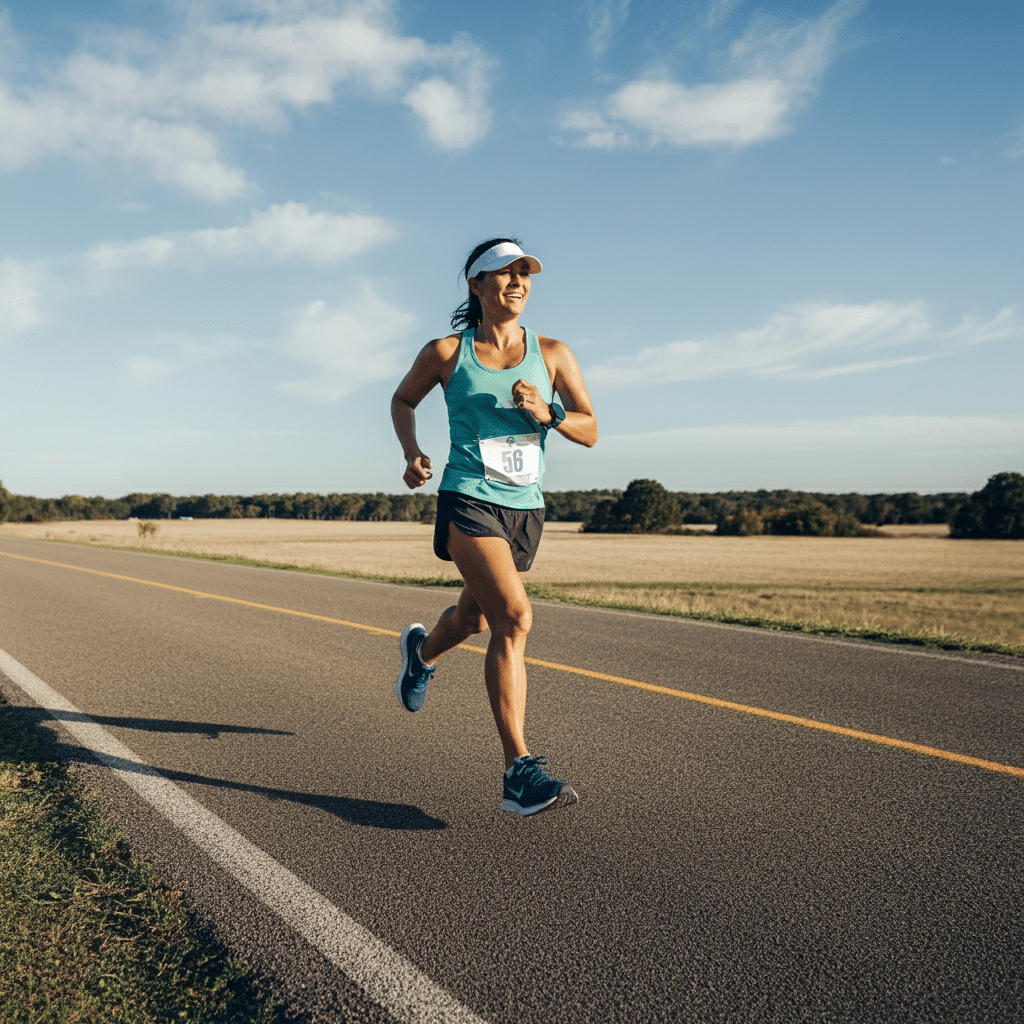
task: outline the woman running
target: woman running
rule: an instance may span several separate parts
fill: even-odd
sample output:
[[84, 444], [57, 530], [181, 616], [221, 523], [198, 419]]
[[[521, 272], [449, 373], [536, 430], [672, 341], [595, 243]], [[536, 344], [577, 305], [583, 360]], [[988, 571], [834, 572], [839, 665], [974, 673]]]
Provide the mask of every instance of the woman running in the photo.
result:
[[524, 737], [526, 693], [525, 644], [532, 622], [532, 610], [520, 576], [532, 566], [542, 532], [544, 513], [542, 485], [546, 436], [552, 429], [581, 446], [593, 447], [598, 436], [595, 414], [578, 365], [567, 345], [518, 325], [531, 290], [531, 275], [542, 272], [541, 261], [524, 253], [516, 239], [498, 238], [477, 245], [463, 267], [470, 295], [450, 319], [454, 333], [426, 344], [392, 399], [392, 419], [407, 462], [403, 479], [410, 489], [422, 486], [432, 475], [432, 462], [417, 444], [414, 409], [440, 383], [448, 409], [451, 447], [439, 488], [434, 546], [438, 558], [454, 561], [465, 583], [457, 604], [444, 612], [430, 632], [417, 622], [407, 627], [401, 635], [402, 667], [397, 686], [400, 701], [408, 711], [420, 711], [439, 656], [489, 627], [490, 636], [485, 663], [485, 683], [506, 760], [502, 809], [523, 815], [575, 803], [579, 798], [568, 782], [552, 779], [542, 770], [547, 758], [531, 756]]

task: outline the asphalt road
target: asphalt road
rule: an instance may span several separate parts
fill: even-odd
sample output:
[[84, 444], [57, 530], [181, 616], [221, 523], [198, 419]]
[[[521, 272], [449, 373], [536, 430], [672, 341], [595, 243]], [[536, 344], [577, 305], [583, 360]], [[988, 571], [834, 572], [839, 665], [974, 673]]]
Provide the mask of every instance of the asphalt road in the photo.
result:
[[[408, 715], [394, 697], [399, 651], [393, 633], [412, 620], [430, 624], [456, 593], [3, 538], [0, 542], [0, 648], [220, 820], [423, 975], [469, 1014], [492, 1024], [607, 1022], [1017, 1022], [1024, 1018], [1024, 777], [549, 667], [530, 666], [527, 740], [581, 794], [578, 806], [525, 820], [500, 812], [502, 763], [483, 687], [481, 654], [458, 649], [443, 659], [421, 714]], [[996, 657], [941, 654], [536, 602], [529, 657], [910, 742], [1007, 766], [1024, 767], [1024, 663]], [[172, 881], [183, 881], [198, 914], [217, 934], [269, 974], [297, 1016], [312, 1020], [391, 1021], [403, 1013], [384, 1006], [176, 827], [93, 759], [67, 731], [71, 713], [59, 712], [54, 737], [86, 770], [141, 851]], [[23, 691], [0, 674], [6, 698], [41, 718]]]

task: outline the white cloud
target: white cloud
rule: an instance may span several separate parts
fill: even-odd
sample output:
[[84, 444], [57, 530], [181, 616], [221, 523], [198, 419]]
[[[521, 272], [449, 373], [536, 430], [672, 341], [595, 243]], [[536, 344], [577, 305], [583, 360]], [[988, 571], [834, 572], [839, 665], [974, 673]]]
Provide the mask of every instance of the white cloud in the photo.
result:
[[244, 172], [219, 160], [215, 135], [195, 124], [157, 120], [141, 111], [130, 112], [114, 102], [104, 105], [95, 98], [64, 89], [32, 93], [25, 99], [16, 96], [0, 82], [0, 169], [14, 170], [50, 155], [64, 154], [87, 162], [115, 159], [146, 170], [157, 182], [176, 185], [205, 199], [220, 201], [237, 197], [248, 187]]
[[39, 268], [11, 258], [0, 261], [0, 343], [20, 333], [38, 326], [44, 321], [39, 306], [41, 296], [42, 274]]
[[388, 379], [404, 370], [409, 359], [406, 342], [416, 322], [416, 317], [382, 300], [370, 282], [361, 281], [358, 293], [352, 300], [332, 306], [322, 300], [314, 302], [297, 312], [282, 347], [284, 354], [296, 360], [311, 364], [319, 370], [314, 377], [282, 384], [282, 390], [293, 396], [319, 402], [334, 402], [365, 384]]
[[88, 161], [118, 160], [210, 201], [235, 199], [249, 188], [245, 173], [222, 158], [217, 131], [222, 125], [277, 129], [285, 126], [291, 113], [334, 101], [338, 87], [387, 101], [402, 99], [423, 119], [428, 136], [443, 149], [460, 150], [478, 142], [489, 124], [486, 71], [492, 62], [478, 47], [463, 38], [447, 45], [433, 45], [415, 37], [402, 36], [393, 28], [387, 4], [371, 0], [338, 10], [336, 5], [242, 3], [241, 16], [218, 20], [211, 7], [187, 6], [187, 24], [168, 39], [123, 35], [93, 40], [90, 50], [69, 58], [42, 83], [18, 87], [0, 80], [0, 167], [11, 171], [53, 154]]
[[462, 38], [447, 48], [437, 48], [437, 54], [449, 68], [449, 78], [432, 77], [419, 83], [406, 93], [402, 101], [421, 117], [427, 135], [439, 148], [454, 151], [466, 149], [484, 138], [490, 126], [491, 114], [487, 101], [489, 90], [488, 80], [495, 66], [494, 62], [468, 39]]
[[778, 136], [787, 129], [786, 116], [805, 88], [802, 84], [772, 79], [740, 79], [723, 85], [701, 85], [689, 88], [671, 81], [637, 81], [626, 85], [606, 101], [605, 110], [612, 119], [642, 132], [649, 144], [665, 143], [677, 146], [732, 146], [737, 148]]
[[577, 140], [578, 144], [586, 148], [605, 149], [612, 149], [630, 145], [633, 140], [629, 133], [612, 123], [598, 110], [579, 109], [565, 112], [562, 116], [560, 126], [564, 131], [578, 133]]
[[[794, 27], [781, 27], [765, 15], [757, 15], [745, 33], [730, 45], [726, 64], [735, 77], [725, 81], [683, 85], [662, 73], [632, 81], [592, 106], [567, 111], [560, 120], [563, 130], [576, 134], [578, 145], [594, 148], [616, 148], [633, 145], [659, 145], [739, 148], [778, 137], [790, 130], [791, 115], [812, 95], [822, 75], [842, 51], [842, 30], [864, 5], [858, 0], [841, 0], [816, 19], [799, 21]], [[707, 16], [715, 26], [731, 13], [731, 5], [719, 3]]]
[[109, 244], [98, 246], [86, 254], [86, 263], [95, 271], [106, 273], [125, 268], [187, 263], [193, 266], [199, 263], [240, 259], [282, 260], [295, 259], [324, 263], [340, 260], [397, 237], [397, 230], [384, 218], [363, 214], [340, 215], [310, 210], [307, 205], [291, 201], [252, 213], [247, 223], [227, 228], [213, 228], [148, 237], [121, 245]]
[[[620, 356], [588, 369], [586, 378], [595, 386], [610, 387], [641, 383], [691, 380], [736, 374], [812, 379], [889, 368], [933, 358], [952, 345], [978, 344], [1024, 333], [1024, 329], [1009, 306], [986, 323], [967, 316], [954, 329], [940, 330], [933, 325], [922, 302], [894, 303], [880, 300], [863, 305], [807, 302], [778, 312], [760, 327], [644, 348], [635, 354]], [[882, 352], [914, 344], [931, 343], [927, 351], [904, 355], [863, 356]]]
[[467, 148], [485, 136], [490, 123], [490, 113], [482, 94], [474, 94], [467, 90], [461, 90], [444, 79], [432, 78], [420, 83], [407, 93], [403, 101], [422, 118], [427, 135], [441, 148], [449, 150], [458, 150]]

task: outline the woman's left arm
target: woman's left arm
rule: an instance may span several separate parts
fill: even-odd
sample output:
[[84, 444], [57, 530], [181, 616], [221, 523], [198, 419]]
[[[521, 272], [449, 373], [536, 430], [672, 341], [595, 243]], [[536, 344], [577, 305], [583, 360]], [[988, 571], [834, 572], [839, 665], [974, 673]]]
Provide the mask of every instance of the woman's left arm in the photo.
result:
[[[541, 336], [540, 341], [543, 357], [553, 381], [553, 388], [565, 411], [565, 418], [555, 429], [569, 440], [591, 448], [599, 438], [596, 416], [577, 361], [567, 344]], [[551, 412], [535, 387], [522, 380], [512, 387], [516, 405], [528, 411], [541, 425], [551, 425]]]

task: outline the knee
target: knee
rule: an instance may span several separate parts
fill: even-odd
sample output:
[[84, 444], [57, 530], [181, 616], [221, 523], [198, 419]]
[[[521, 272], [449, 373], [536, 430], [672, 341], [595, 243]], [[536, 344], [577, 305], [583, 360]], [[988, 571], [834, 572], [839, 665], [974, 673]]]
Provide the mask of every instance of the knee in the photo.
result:
[[507, 606], [503, 611], [492, 631], [500, 635], [513, 640], [525, 637], [529, 632], [532, 626], [532, 609], [528, 601]]

